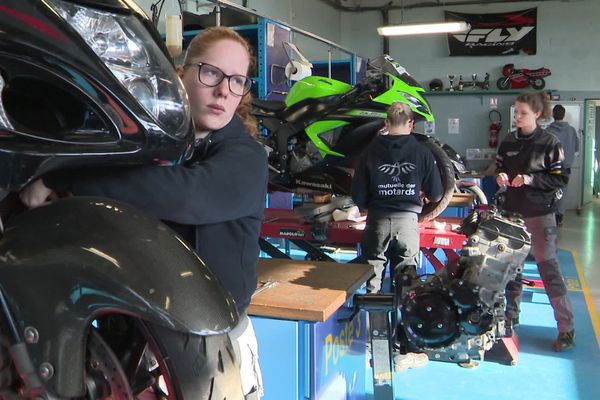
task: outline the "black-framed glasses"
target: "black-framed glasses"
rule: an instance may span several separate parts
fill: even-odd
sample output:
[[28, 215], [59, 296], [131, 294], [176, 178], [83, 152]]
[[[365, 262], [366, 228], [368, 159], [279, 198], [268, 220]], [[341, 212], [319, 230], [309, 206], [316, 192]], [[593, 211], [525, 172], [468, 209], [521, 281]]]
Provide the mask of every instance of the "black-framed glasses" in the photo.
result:
[[198, 65], [198, 79], [203, 84], [210, 87], [214, 87], [218, 85], [226, 78], [228, 79], [229, 89], [231, 93], [237, 96], [242, 96], [248, 93], [252, 86], [252, 79], [248, 76], [236, 74], [230, 75], [225, 74], [221, 69], [210, 64], [200, 62], [193, 64], [187, 64], [190, 65]]

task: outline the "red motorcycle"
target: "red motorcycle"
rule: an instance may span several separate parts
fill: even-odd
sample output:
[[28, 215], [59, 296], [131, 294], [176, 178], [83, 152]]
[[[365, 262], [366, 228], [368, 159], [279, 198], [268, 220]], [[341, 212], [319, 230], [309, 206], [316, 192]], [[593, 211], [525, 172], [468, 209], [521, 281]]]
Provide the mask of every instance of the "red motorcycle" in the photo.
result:
[[501, 90], [524, 88], [530, 86], [537, 90], [542, 90], [545, 86], [545, 81], [543, 78], [551, 75], [551, 71], [547, 68], [544, 67], [532, 70], [528, 69], [515, 69], [513, 64], [506, 64], [502, 69], [503, 77], [499, 78], [497, 82], [497, 87]]

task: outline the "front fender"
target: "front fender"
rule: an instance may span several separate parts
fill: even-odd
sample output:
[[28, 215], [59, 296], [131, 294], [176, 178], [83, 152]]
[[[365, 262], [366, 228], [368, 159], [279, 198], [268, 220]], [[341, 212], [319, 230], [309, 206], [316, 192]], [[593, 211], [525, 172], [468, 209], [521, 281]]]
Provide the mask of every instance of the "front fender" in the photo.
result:
[[78, 397], [84, 394], [82, 375], [84, 368], [86, 331], [94, 318], [104, 313], [125, 313], [174, 330], [199, 334], [223, 333], [237, 324], [237, 312], [231, 296], [225, 291], [212, 273], [193, 252], [163, 224], [124, 204], [106, 199], [76, 197], [57, 201], [50, 205], [29, 211], [10, 221], [0, 242], [0, 287], [7, 300], [20, 333], [27, 327], [34, 327], [39, 333], [39, 342], [27, 345], [28, 352], [36, 370], [42, 362], [50, 362], [57, 372], [47, 385], [62, 397]]

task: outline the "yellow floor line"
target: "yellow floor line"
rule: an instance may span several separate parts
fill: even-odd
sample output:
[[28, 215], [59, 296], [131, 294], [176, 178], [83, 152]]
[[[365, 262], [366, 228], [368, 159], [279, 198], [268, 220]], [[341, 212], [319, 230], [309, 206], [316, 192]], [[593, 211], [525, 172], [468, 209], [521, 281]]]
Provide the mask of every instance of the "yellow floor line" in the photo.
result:
[[592, 324], [595, 334], [598, 346], [600, 349], [600, 322], [588, 287], [586, 282], [584, 273], [576, 251], [572, 250], [569, 250], [572, 254], [577, 272], [580, 280], [583, 293], [585, 299]]

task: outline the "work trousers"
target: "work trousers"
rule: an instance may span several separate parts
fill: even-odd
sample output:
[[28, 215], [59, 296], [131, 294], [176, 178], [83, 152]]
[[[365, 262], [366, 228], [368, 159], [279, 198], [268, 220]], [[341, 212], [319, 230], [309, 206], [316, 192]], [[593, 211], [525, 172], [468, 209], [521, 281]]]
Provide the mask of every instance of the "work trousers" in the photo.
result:
[[264, 393], [261, 370], [259, 364], [257, 338], [251, 321], [247, 314], [240, 315], [239, 323], [229, 332], [229, 336], [232, 343], [236, 356], [240, 362], [240, 370], [242, 383], [242, 387], [246, 400], [256, 400], [261, 398]]
[[[552, 307], [559, 332], [567, 332], [574, 329], [574, 320], [571, 303], [567, 293], [567, 288], [562, 275], [556, 254], [557, 247], [557, 229], [554, 212], [541, 216], [524, 219], [526, 228], [531, 235], [532, 248], [539, 272]], [[515, 318], [519, 315], [522, 296], [522, 284], [511, 280], [506, 288], [506, 295], [507, 301], [506, 314], [507, 318]]]
[[408, 267], [416, 267], [419, 248], [418, 214], [411, 212], [397, 212], [390, 216], [374, 212], [369, 212], [361, 243], [361, 259], [374, 267], [375, 276], [367, 282], [367, 289], [368, 293], [385, 292], [383, 285], [388, 257], [390, 265], [390, 277], [394, 278], [396, 271], [403, 271]]

